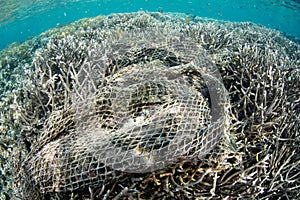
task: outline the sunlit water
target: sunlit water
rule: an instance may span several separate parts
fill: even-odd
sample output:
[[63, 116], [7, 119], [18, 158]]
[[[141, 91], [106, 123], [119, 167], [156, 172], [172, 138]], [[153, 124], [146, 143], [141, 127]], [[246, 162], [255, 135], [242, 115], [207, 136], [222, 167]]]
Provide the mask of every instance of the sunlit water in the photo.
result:
[[233, 21], [249, 21], [266, 26], [266, 27], [279, 30], [290, 36], [300, 38], [300, 4], [299, 0], [240, 0], [159, 0], [92, 0], [88, 1], [78, 0], [66, 0], [62, 1], [56, 0], [0, 0], [0, 50], [6, 46], [14, 42], [22, 42], [51, 28], [69, 23], [85, 17], [93, 17], [99, 15], [105, 15], [113, 13], [133, 12], [138, 10], [172, 12], [180, 12], [187, 13], [204, 17]]

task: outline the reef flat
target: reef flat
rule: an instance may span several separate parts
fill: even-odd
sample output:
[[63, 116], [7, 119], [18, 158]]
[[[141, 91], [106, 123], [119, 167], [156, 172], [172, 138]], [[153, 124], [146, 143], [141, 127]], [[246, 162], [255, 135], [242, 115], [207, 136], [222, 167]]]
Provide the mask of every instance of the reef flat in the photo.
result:
[[[32, 198], [39, 199], [155, 199], [232, 198], [260, 199], [284, 197], [299, 198], [300, 176], [300, 148], [299, 125], [300, 97], [300, 46], [277, 31], [250, 23], [238, 23], [219, 21], [178, 13], [159, 13], [137, 12], [138, 13], [116, 14], [81, 20], [65, 26], [53, 29], [21, 44], [13, 44], [0, 52], [0, 95], [1, 100], [0, 147], [1, 199], [28, 199]], [[100, 147], [93, 143], [93, 134], [82, 139], [78, 130], [88, 129], [83, 121], [88, 121], [90, 112], [78, 117], [76, 113], [86, 109], [85, 102], [77, 103], [81, 99], [96, 102], [95, 120], [105, 121], [98, 128], [110, 130], [111, 137], [118, 141], [114, 132], [122, 131], [122, 141], [113, 143], [120, 148], [132, 143], [133, 137], [126, 138], [127, 130], [136, 133], [130, 127], [138, 127], [141, 131], [146, 125], [155, 130], [151, 125], [157, 119], [151, 118], [151, 114], [156, 115], [155, 106], [161, 106], [161, 110], [174, 105], [181, 99], [202, 115], [189, 114], [179, 106], [168, 110], [176, 116], [169, 122], [176, 124], [180, 116], [190, 117], [174, 127], [164, 121], [165, 130], [156, 130], [160, 133], [167, 132], [163, 136], [173, 142], [182, 141], [185, 146], [191, 140], [196, 141], [200, 132], [207, 133], [214, 116], [208, 117], [208, 113], [216, 113], [211, 92], [202, 72], [208, 68], [217, 74], [228, 94], [224, 103], [224, 115], [226, 123], [222, 124], [222, 136], [215, 140], [202, 140], [213, 143], [202, 156], [193, 156], [201, 146], [197, 145], [192, 148], [184, 148], [184, 152], [178, 160], [166, 159], [171, 162], [164, 166], [154, 158], [139, 161], [152, 167], [152, 163], [159, 165], [158, 169], [142, 172], [138, 165], [136, 174], [115, 164], [110, 159], [102, 160], [95, 155], [108, 156], [86, 145], [79, 146], [85, 141], [92, 147]], [[153, 153], [158, 147], [154, 144], [165, 141], [159, 140], [162, 134], [154, 138], [145, 136], [141, 138], [152, 142], [145, 143], [148, 149], [134, 146], [135, 158]], [[191, 135], [178, 139], [176, 135], [185, 125], [194, 120], [198, 123], [190, 125]], [[130, 86], [140, 82], [141, 87], [130, 95], [121, 92], [117, 93], [119, 87], [130, 88], [130, 92], [135, 91]], [[137, 95], [133, 102], [115, 101], [113, 97], [119, 95], [125, 99]], [[123, 104], [135, 111], [127, 113], [130, 117], [116, 111], [122, 109]], [[176, 87], [186, 92], [174, 93], [171, 82], [184, 84]], [[83, 88], [94, 85], [90, 91], [98, 98], [94, 99]], [[84, 154], [71, 154], [81, 148]], [[148, 124], [139, 125], [141, 121]]]

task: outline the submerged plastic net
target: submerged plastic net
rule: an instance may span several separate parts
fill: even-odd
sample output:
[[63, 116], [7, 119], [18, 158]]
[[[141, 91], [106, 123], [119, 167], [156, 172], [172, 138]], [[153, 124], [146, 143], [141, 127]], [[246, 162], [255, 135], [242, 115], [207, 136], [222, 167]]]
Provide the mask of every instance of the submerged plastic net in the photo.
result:
[[[39, 90], [37, 100], [48, 89], [47, 95], [50, 97], [44, 107], [51, 106], [52, 110], [46, 120], [42, 131], [33, 147], [31, 152], [23, 164], [24, 171], [21, 176], [28, 177], [24, 184], [26, 193], [32, 194], [32, 188], [36, 188], [43, 193], [65, 191], [71, 191], [93, 185], [106, 182], [118, 176], [115, 171], [131, 173], [143, 173], [155, 171], [180, 161], [197, 158], [201, 159], [218, 143], [225, 131], [225, 113], [226, 92], [219, 77], [214, 73], [212, 64], [204, 49], [197, 46], [195, 42], [184, 38], [182, 34], [165, 32], [160, 30], [147, 29], [137, 32], [125, 32], [114, 38], [110, 35], [97, 50], [92, 52], [80, 66], [66, 68], [66, 72], [52, 75], [50, 68], [42, 74], [37, 75], [55, 79], [55, 75], [62, 82], [59, 87], [64, 94], [63, 98], [55, 101], [57, 89], [50, 91], [51, 87]], [[37, 90], [41, 85], [37, 84], [33, 90]]]

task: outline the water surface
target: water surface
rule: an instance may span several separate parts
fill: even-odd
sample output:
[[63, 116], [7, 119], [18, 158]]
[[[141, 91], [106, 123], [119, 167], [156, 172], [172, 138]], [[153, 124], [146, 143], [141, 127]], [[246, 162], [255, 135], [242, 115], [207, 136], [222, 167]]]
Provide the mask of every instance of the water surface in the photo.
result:
[[158, 1], [154, 0], [91, 0], [87, 1], [79, 0], [66, 0], [62, 1], [56, 0], [2, 0], [0, 3], [0, 49], [14, 42], [22, 42], [43, 32], [51, 28], [69, 23], [85, 17], [91, 17], [115, 13], [134, 12], [139, 10], [167, 12], [180, 12], [187, 13], [203, 17], [233, 21], [249, 21], [266, 26], [266, 27], [279, 30], [290, 36], [300, 38], [300, 4], [299, 0], [209, 0], [162, 0]]

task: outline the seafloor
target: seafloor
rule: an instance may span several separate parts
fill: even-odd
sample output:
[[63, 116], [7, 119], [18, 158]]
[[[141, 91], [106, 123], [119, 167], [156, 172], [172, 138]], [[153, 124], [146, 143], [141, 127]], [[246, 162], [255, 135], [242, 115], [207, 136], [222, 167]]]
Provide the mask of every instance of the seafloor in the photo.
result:
[[[300, 140], [299, 129], [300, 97], [300, 46], [277, 31], [250, 23], [236, 23], [200, 18], [196, 16], [177, 13], [155, 13], [140, 12], [125, 14], [115, 14], [80, 20], [62, 27], [52, 29], [21, 44], [12, 44], [0, 52], [0, 105], [1, 109], [0, 128], [0, 183], [1, 187], [0, 199], [30, 198], [30, 192], [37, 198], [44, 199], [203, 199], [209, 198], [216, 199], [261, 199], [285, 197], [292, 199], [299, 199], [300, 177]], [[36, 113], [32, 102], [33, 90], [28, 89], [29, 82], [35, 86], [46, 80], [34, 80], [34, 75], [45, 72], [44, 63], [49, 63], [57, 69], [61, 67], [79, 65], [110, 35], [116, 35], [135, 30], [148, 30], [159, 29], [177, 31], [187, 37], [191, 38], [205, 50], [219, 70], [225, 87], [229, 91], [230, 103], [230, 126], [228, 130], [231, 144], [221, 142], [205, 158], [172, 165], [161, 171], [142, 174], [123, 174], [120, 179], [110, 180], [102, 185], [94, 185], [81, 187], [62, 189], [55, 185], [52, 186], [53, 190], [37, 191], [44, 186], [34, 183], [34, 191], [30, 191], [25, 181], [18, 174], [22, 169], [28, 154], [38, 139], [49, 112]], [[30, 111], [35, 118], [25, 118], [23, 114]], [[62, 73], [58, 70], [52, 73]], [[47, 77], [35, 76], [42, 79]]]

